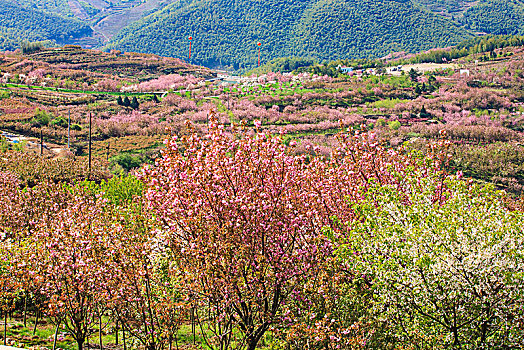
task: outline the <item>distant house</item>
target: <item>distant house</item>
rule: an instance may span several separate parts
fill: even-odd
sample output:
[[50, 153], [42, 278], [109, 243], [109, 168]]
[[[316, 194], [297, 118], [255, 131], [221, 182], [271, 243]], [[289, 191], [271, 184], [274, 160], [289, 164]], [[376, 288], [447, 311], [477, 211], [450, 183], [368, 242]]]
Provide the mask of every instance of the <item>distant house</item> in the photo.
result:
[[390, 74], [394, 74], [399, 75], [396, 73], [392, 73], [395, 72], [400, 72], [401, 74], [403, 66], [401, 65], [397, 65], [399, 66], [394, 66], [386, 68], [386, 73]]
[[345, 74], [349, 74], [353, 72], [353, 67], [347, 67], [339, 65], [338, 67], [337, 65], [337, 70], [339, 70], [341, 72]]
[[460, 76], [465, 76], [469, 77], [470, 75], [470, 70], [468, 69], [460, 69], [460, 73], [459, 71]]

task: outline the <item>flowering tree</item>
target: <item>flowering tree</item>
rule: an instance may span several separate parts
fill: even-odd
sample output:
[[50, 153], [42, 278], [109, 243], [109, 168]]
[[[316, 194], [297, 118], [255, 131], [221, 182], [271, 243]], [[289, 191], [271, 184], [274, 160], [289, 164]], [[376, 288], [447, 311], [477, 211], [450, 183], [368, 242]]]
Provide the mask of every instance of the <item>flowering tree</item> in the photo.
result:
[[20, 252], [20, 267], [26, 276], [31, 276], [40, 293], [46, 297], [47, 303], [46, 313], [55, 319], [56, 323], [63, 323], [65, 327], [72, 335], [81, 350], [93, 324], [100, 319], [102, 311], [109, 304], [102, 286], [106, 283], [107, 273], [106, 265], [101, 258], [105, 253], [100, 249], [104, 247], [105, 233], [101, 222], [104, 218], [102, 214], [103, 200], [95, 198], [79, 188], [68, 188], [64, 185], [41, 184], [53, 194], [52, 198], [56, 204], [47, 208], [47, 214], [37, 218], [32, 234], [25, 240], [25, 249]]
[[20, 226], [23, 226], [23, 220], [21, 220], [21, 211], [23, 210], [23, 206], [21, 206], [21, 196], [19, 189], [19, 182], [15, 175], [9, 172], [2, 172], [0, 174], [0, 241], [4, 241], [6, 239], [13, 239], [19, 236]]
[[3, 344], [7, 345], [6, 341], [7, 325], [7, 314], [12, 311], [14, 307], [18, 289], [19, 288], [18, 281], [14, 272], [15, 270], [13, 265], [16, 265], [16, 261], [13, 256], [13, 252], [16, 248], [16, 246], [0, 239], [0, 310], [3, 317]]
[[445, 201], [437, 201], [434, 194], [440, 191], [443, 184], [433, 177], [426, 178], [416, 169], [404, 174], [405, 186], [402, 192], [397, 186], [376, 184], [370, 187], [365, 199], [355, 207], [359, 219], [350, 224], [350, 232], [345, 240], [346, 244], [339, 250], [348, 267], [371, 280], [376, 296], [375, 310], [389, 321], [393, 338], [397, 343], [435, 348], [439, 346], [473, 349], [483, 348], [522, 347], [523, 295], [522, 290], [524, 262], [520, 252], [524, 247], [523, 216], [521, 212], [510, 212], [506, 207], [501, 195], [488, 188], [477, 186], [452, 178], [445, 179]]
[[305, 157], [290, 155], [280, 139], [260, 133], [238, 139], [229, 138], [212, 118], [209, 135], [202, 139], [194, 133], [178, 142], [175, 138], [168, 141], [166, 149], [155, 167], [145, 169], [143, 175], [148, 187], [146, 194], [151, 206], [165, 224], [181, 275], [185, 282], [196, 312], [195, 318], [206, 324], [216, 337], [206, 340], [208, 345], [221, 349], [230, 348], [234, 342], [238, 348], [254, 349], [266, 331], [276, 322], [279, 311], [291, 297], [300, 297], [300, 286], [317, 273], [320, 261], [330, 254], [330, 246], [321, 235], [321, 226], [316, 223], [315, 210], [308, 205], [311, 193], [301, 182], [307, 169]]
[[106, 229], [109, 238], [105, 242], [111, 257], [108, 262], [109, 269], [111, 273], [105, 288], [108, 295], [115, 301], [114, 308], [117, 318], [124, 329], [137, 339], [149, 350], [164, 348], [167, 342], [171, 348], [172, 341], [176, 339], [177, 332], [186, 314], [186, 304], [178, 278], [178, 270], [173, 262], [171, 254], [165, 238], [161, 231], [155, 230], [152, 221], [142, 206], [142, 200], [136, 197], [124, 205], [116, 206], [107, 211], [106, 215], [112, 217]]
[[197, 78], [192, 75], [183, 76], [176, 74], [172, 74], [168, 75], [165, 75], [155, 79], [149, 81], [143, 82], [134, 87], [140, 92], [159, 91], [165, 91], [170, 89], [174, 89], [187, 88], [196, 84], [202, 80], [201, 78]]

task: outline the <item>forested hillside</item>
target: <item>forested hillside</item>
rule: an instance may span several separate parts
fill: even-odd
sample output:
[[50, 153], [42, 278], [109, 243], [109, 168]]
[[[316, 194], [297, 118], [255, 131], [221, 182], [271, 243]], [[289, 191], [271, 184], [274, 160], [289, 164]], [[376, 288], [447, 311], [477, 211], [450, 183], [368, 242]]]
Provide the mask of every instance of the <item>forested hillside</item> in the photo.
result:
[[77, 38], [89, 35], [92, 31], [90, 27], [83, 23], [77, 20], [62, 17], [35, 9], [31, 7], [24, 7], [17, 3], [6, 0], [0, 0], [0, 50], [13, 50], [19, 47], [21, 41], [26, 40], [32, 41], [45, 40], [52, 40], [61, 43], [65, 43]]
[[189, 36], [193, 37], [192, 62], [210, 67], [221, 67], [245, 70], [257, 66], [259, 41], [262, 65], [278, 57], [299, 57], [321, 61], [325, 60], [381, 57], [392, 52], [413, 52], [452, 45], [479, 34], [524, 34], [524, 2], [520, 0], [307, 0], [300, 1], [282, 0], [255, 1], [239, 0], [106, 0], [29, 0], [22, 2], [11, 0], [0, 0], [0, 49], [15, 49], [24, 41], [52, 40], [58, 43], [73, 43], [92, 48], [96, 47], [157, 54], [185, 59], [189, 56]]
[[46, 12], [49, 12], [62, 15], [73, 15], [68, 0], [24, 0], [23, 3], [26, 7]]
[[412, 2], [418, 5], [426, 8], [431, 11], [442, 14], [453, 19], [457, 19], [459, 17], [470, 7], [475, 5], [479, 0], [412, 0]]
[[474, 30], [492, 34], [501, 34], [505, 35], [510, 34], [512, 35], [524, 33], [524, 3], [519, 0], [482, 0], [478, 5], [467, 10], [464, 15], [461, 21], [466, 27]]
[[257, 65], [257, 41], [262, 43], [261, 51], [263, 61], [283, 56], [312, 56], [319, 59], [373, 56], [377, 56], [400, 50], [415, 51], [455, 43], [469, 36], [467, 31], [444, 19], [413, 5], [410, 1], [382, 0], [378, 1], [362, 0], [355, 1], [339, 0], [309, 0], [305, 1], [275, 0], [259, 2], [232, 0], [206, 0], [177, 2], [123, 30], [108, 47], [132, 51], [144, 51], [179, 57], [188, 57], [188, 35], [194, 38], [194, 62], [212, 66], [231, 65], [235, 68]]
[[506, 35], [522, 34], [524, 30], [524, 2], [520, 0], [417, 0], [412, 0], [412, 2], [431, 11], [445, 16], [455, 21], [467, 29], [489, 34]]

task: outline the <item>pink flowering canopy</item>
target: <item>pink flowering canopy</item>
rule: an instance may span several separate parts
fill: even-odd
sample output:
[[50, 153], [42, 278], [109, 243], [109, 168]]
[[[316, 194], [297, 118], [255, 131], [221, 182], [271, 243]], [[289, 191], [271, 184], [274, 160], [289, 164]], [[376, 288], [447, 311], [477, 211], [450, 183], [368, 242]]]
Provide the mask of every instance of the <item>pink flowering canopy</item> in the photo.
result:
[[[309, 170], [304, 157], [291, 155], [280, 138], [258, 133], [232, 140], [213, 119], [209, 134], [203, 137], [192, 134], [180, 141], [174, 138], [166, 142], [167, 148], [155, 166], [145, 169], [143, 175], [148, 185], [147, 199], [169, 232], [171, 243], [179, 253], [180, 267], [196, 300], [211, 305], [219, 323], [240, 328], [249, 347], [253, 348], [263, 334], [275, 320], [276, 314], [286, 300], [310, 275], [315, 273], [320, 261], [331, 252], [330, 245], [321, 238], [317, 211], [309, 206], [311, 193], [303, 182]], [[226, 336], [222, 333], [216, 336], [221, 342]]]

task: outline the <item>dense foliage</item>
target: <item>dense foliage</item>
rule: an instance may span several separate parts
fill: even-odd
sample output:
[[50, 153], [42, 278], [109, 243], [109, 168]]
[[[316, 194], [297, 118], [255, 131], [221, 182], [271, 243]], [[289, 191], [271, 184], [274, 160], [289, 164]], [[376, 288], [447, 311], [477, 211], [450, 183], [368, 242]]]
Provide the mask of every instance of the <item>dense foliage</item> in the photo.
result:
[[0, 3], [0, 36], [1, 50], [15, 50], [23, 40], [35, 41], [44, 40], [52, 40], [61, 43], [68, 42], [70, 39], [82, 37], [91, 33], [91, 28], [85, 24], [77, 20], [64, 18], [56, 15], [40, 11], [9, 0], [2, 0]]
[[434, 12], [438, 12], [443, 13], [454, 18], [458, 16], [470, 6], [475, 5], [475, 0], [416, 0], [411, 0], [415, 3], [421, 6], [423, 6]]
[[[68, 349], [167, 349], [266, 350], [504, 348], [522, 348], [523, 300], [523, 217], [524, 161], [524, 50], [521, 37], [497, 36], [473, 39], [455, 48], [422, 53], [419, 58], [435, 59], [438, 63], [415, 63], [416, 57], [391, 55], [387, 60], [342, 60], [298, 68], [304, 72], [263, 74], [246, 77], [219, 77], [208, 69], [153, 55], [85, 50], [75, 46], [47, 50], [42, 43], [26, 47], [31, 53], [5, 53], [0, 56], [0, 300], [6, 344], [25, 347], [40, 346]], [[273, 65], [308, 64], [307, 59], [274, 60]], [[452, 61], [440, 54], [455, 50], [465, 55]], [[351, 66], [354, 70], [342, 72], [339, 66]]]
[[409, 2], [388, 0], [378, 1], [276, 1], [255, 2], [245, 1], [216, 1], [175, 3], [123, 30], [108, 47], [131, 51], [146, 51], [183, 58], [188, 56], [188, 37], [193, 36], [193, 61], [208, 66], [231, 66], [237, 69], [257, 66], [257, 41], [262, 43], [261, 49], [263, 62], [282, 56], [310, 56], [318, 59], [359, 57], [384, 55], [393, 51], [417, 51], [437, 46], [448, 46], [470, 36], [465, 31], [449, 21], [415, 7]]
[[354, 207], [360, 219], [352, 228], [341, 251], [349, 269], [375, 282], [371, 286], [375, 293], [375, 313], [385, 313], [392, 327], [388, 330], [394, 343], [409, 343], [420, 348], [461, 348], [470, 349], [510, 347], [522, 348], [522, 328], [514, 326], [524, 318], [521, 306], [524, 296], [521, 285], [523, 257], [519, 252], [523, 246], [522, 214], [508, 212], [501, 197], [489, 189], [453, 180], [437, 179], [415, 170], [405, 178], [404, 191], [395, 186], [373, 185], [364, 201]]
[[46, 12], [69, 16], [72, 15], [69, 4], [67, 0], [27, 0], [23, 2], [27, 7], [37, 9]]
[[286, 144], [284, 137], [263, 132], [258, 121], [254, 130], [238, 129], [229, 134], [212, 114], [207, 135], [189, 129], [186, 136], [166, 139], [166, 147], [157, 163], [140, 171], [141, 182], [133, 177], [116, 178], [100, 183], [66, 181], [54, 184], [43, 180], [31, 188], [24, 187], [11, 172], [0, 171], [0, 262], [0, 288], [3, 314], [21, 312], [28, 301], [83, 349], [95, 332], [99, 332], [100, 346], [105, 322], [121, 328], [134, 343], [130, 348], [165, 349], [177, 345], [181, 327], [188, 324], [201, 328], [196, 348], [254, 350], [263, 344], [274, 349], [327, 349], [408, 348], [413, 346], [466, 348], [521, 346], [523, 262], [520, 252], [524, 246], [523, 213], [507, 209], [507, 199], [491, 187], [479, 186], [445, 172], [449, 142], [429, 143], [430, 153], [410, 152], [402, 148], [393, 151], [378, 144], [375, 133], [340, 132], [337, 147], [328, 157], [294, 153], [295, 143]]
[[519, 0], [510, 1], [504, 0], [481, 0], [478, 5], [468, 9], [460, 20], [467, 28], [477, 31], [493, 34], [513, 35], [517, 34], [521, 35], [524, 34], [523, 17], [524, 19], [524, 3]]

